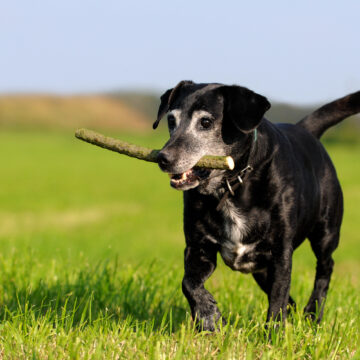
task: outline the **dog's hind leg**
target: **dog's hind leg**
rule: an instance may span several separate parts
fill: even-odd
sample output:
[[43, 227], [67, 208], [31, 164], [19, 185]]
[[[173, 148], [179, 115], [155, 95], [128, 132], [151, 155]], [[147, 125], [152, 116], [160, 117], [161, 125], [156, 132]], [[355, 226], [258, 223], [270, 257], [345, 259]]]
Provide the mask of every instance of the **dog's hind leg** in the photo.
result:
[[293, 249], [289, 240], [284, 240], [281, 247], [280, 241], [276, 242], [278, 246], [273, 248], [272, 254], [272, 258], [267, 267], [267, 277], [266, 284], [268, 291], [268, 301], [269, 305], [267, 315], [267, 322], [273, 321], [277, 322], [281, 321], [284, 322], [287, 315], [287, 307], [289, 300], [290, 285], [291, 281], [292, 257]]
[[[270, 290], [271, 288], [271, 284], [269, 284], [267, 271], [266, 269], [262, 271], [255, 273], [252, 274], [256, 282], [259, 286], [267, 295], [269, 297]], [[289, 294], [288, 306], [291, 306], [295, 311], [296, 307], [296, 303], [290, 295]]]
[[187, 246], [185, 250], [185, 272], [182, 284], [182, 290], [189, 303], [191, 310], [193, 320], [195, 321], [199, 330], [212, 331], [216, 330], [216, 323], [221, 319], [224, 326], [226, 324], [225, 320], [221, 318], [221, 314], [212, 295], [204, 288], [204, 284], [216, 268], [217, 248], [214, 244], [209, 243], [207, 246]]
[[313, 320], [317, 320], [318, 324], [321, 320], [323, 315], [324, 305], [333, 269], [334, 262], [332, 258], [332, 253], [337, 247], [339, 240], [339, 228], [335, 228], [335, 229], [323, 231], [323, 234], [320, 238], [319, 234], [312, 234], [309, 238], [311, 245], [317, 259], [316, 273], [315, 277], [314, 288], [307, 305], [304, 309], [304, 312]]

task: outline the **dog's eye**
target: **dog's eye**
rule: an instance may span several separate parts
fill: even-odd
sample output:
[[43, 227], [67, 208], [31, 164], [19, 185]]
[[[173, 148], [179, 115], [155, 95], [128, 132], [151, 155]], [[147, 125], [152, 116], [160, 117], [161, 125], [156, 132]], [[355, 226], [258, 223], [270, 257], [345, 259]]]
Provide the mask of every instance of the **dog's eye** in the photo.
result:
[[210, 128], [212, 124], [212, 120], [210, 118], [204, 117], [202, 119], [201, 117], [200, 123], [203, 129], [208, 129]]
[[174, 116], [173, 115], [169, 115], [167, 119], [168, 119], [168, 127], [171, 131], [172, 130], [176, 127], [176, 120]]

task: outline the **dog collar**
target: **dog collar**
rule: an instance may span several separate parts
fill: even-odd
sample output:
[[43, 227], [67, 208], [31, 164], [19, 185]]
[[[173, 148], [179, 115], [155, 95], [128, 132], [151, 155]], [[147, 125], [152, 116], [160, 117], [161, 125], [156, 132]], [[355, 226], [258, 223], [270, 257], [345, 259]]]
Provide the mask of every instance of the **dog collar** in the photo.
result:
[[[252, 166], [248, 164], [245, 168], [240, 171], [234, 178], [238, 180], [238, 181], [242, 186], [243, 182], [243, 178], [245, 175], [253, 170], [253, 168]], [[253, 145], [250, 151], [249, 157], [248, 161], [249, 160], [253, 152], [253, 149], [257, 140], [257, 129], [254, 130]], [[229, 179], [226, 179], [226, 184], [231, 195], [234, 196], [235, 194], [230, 184]], [[232, 178], [231, 178], [230, 181], [234, 179]]]
[[[255, 144], [257, 141], [257, 129], [255, 129], [253, 133], [253, 140], [248, 159], [248, 163], [245, 168], [244, 168], [237, 173], [237, 174], [230, 178], [226, 178], [225, 181], [227, 188], [227, 189], [220, 200], [216, 210], [218, 210], [222, 207], [225, 201], [229, 196], [229, 194], [234, 197], [236, 189], [243, 185], [244, 181], [246, 178], [247, 174], [249, 174], [252, 170], [253, 172], [253, 167], [249, 163], [254, 152]], [[231, 183], [235, 181], [235, 182], [236, 183], [232, 184]]]
[[258, 141], [257, 140], [257, 129], [255, 129], [254, 132], [254, 142]]
[[[243, 169], [236, 175], [232, 178], [224, 180], [226, 181], [226, 183], [227, 187], [231, 195], [234, 196], [235, 194], [235, 193], [230, 183], [230, 181], [235, 180], [237, 180], [236, 184], [238, 184], [242, 185], [244, 180], [243, 179], [245, 175], [253, 170], [252, 166], [250, 165], [248, 165]], [[234, 184], [233, 186], [235, 186]]]

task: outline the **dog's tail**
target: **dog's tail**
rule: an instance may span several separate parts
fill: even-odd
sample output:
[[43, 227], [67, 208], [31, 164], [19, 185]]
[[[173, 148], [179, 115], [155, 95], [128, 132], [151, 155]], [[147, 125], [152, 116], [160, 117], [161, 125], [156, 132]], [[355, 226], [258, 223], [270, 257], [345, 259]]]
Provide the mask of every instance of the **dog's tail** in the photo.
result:
[[329, 103], [321, 107], [297, 123], [297, 125], [304, 128], [317, 138], [320, 138], [325, 131], [332, 126], [333, 126], [340, 122], [344, 119], [356, 113], [360, 112], [360, 91], [353, 93]]

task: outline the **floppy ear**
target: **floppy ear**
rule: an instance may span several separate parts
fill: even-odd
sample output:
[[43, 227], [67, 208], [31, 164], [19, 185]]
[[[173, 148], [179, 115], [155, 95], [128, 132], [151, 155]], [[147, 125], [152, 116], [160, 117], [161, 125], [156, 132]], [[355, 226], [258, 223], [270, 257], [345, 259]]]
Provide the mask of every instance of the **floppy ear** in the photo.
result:
[[169, 89], [160, 97], [161, 101], [158, 111], [157, 118], [153, 125], [153, 129], [156, 129], [162, 117], [165, 115], [169, 108], [169, 98], [173, 90], [173, 88], [171, 89]]
[[219, 89], [224, 97], [224, 115], [230, 118], [237, 128], [243, 132], [247, 133], [253, 131], [259, 124], [265, 113], [271, 106], [269, 102], [265, 97], [254, 92], [246, 88], [234, 85], [232, 86], [224, 86]]
[[192, 81], [188, 80], [183, 80], [178, 83], [174, 88], [168, 90], [160, 97], [161, 101], [158, 112], [157, 119], [154, 123], [153, 125], [153, 129], [156, 129], [161, 119], [166, 113], [168, 111], [178, 92], [184, 85], [190, 85], [194, 84]]

